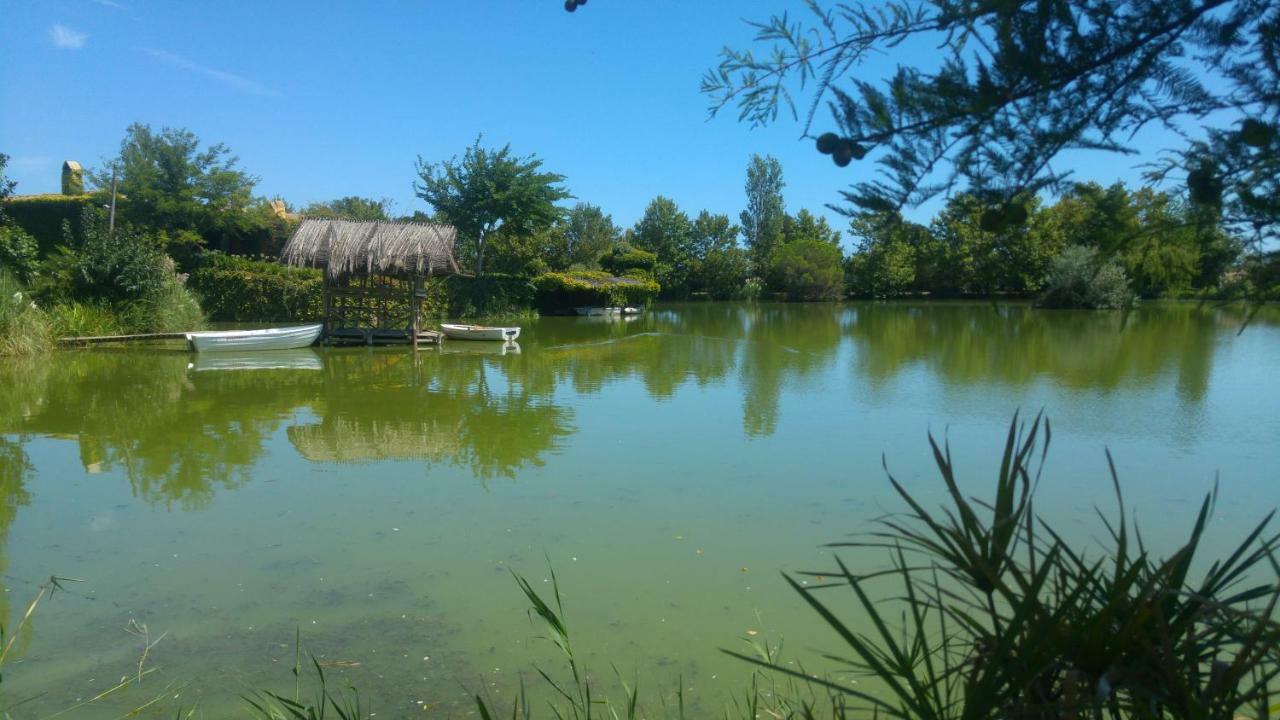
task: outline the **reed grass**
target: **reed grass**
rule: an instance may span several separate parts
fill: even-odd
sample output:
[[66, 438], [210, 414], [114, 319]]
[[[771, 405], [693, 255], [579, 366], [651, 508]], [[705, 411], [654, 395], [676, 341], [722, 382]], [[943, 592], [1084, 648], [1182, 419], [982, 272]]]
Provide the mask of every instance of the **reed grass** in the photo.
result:
[[124, 334], [124, 327], [119, 316], [107, 304], [99, 303], [68, 302], [52, 306], [48, 313], [53, 331], [57, 337], [76, 337]]
[[[930, 720], [989, 717], [1037, 719], [1200, 718], [1267, 718], [1276, 712], [1276, 682], [1280, 672], [1280, 626], [1274, 619], [1280, 592], [1277, 535], [1269, 531], [1274, 511], [1264, 516], [1226, 557], [1215, 560], [1197, 581], [1190, 574], [1217, 498], [1217, 488], [1204, 499], [1186, 542], [1167, 558], [1154, 557], [1128, 522], [1119, 479], [1110, 465], [1118, 512], [1112, 521], [1099, 511], [1108, 542], [1105, 554], [1088, 558], [1034, 512], [1034, 496], [1051, 436], [1048, 422], [1039, 417], [1025, 426], [1015, 418], [1010, 426], [992, 503], [970, 500], [961, 493], [949, 447], [930, 437], [930, 446], [950, 502], [941, 511], [929, 511], [890, 475], [890, 482], [909, 509], [905, 515], [883, 518], [867, 539], [832, 545], [883, 548], [892, 562], [883, 572], [857, 573], [836, 558], [838, 570], [816, 573], [839, 581], [807, 587], [788, 575], [787, 582], [825, 622], [838, 649], [828, 656], [850, 670], [875, 677], [889, 690], [878, 696], [829, 679], [806, 679], [856, 703], [840, 714]], [[849, 593], [874, 630], [860, 634], [818, 596], [838, 587]], [[885, 579], [896, 580], [901, 594], [886, 602], [872, 587]], [[799, 675], [789, 667], [731, 653], [779, 674]]]
[[376, 716], [374, 711], [362, 703], [359, 693], [355, 688], [332, 689], [321, 664], [313, 655], [309, 655], [310, 666], [315, 676], [316, 687], [312, 700], [303, 699], [301, 691], [302, 665], [302, 643], [300, 629], [295, 632], [295, 661], [291, 669], [296, 683], [292, 699], [274, 692], [260, 690], [242, 697], [247, 707], [248, 717], [258, 720], [324, 720], [329, 717], [338, 720], [367, 720]]
[[46, 315], [33, 301], [27, 289], [6, 268], [0, 268], [0, 356], [22, 356], [38, 354], [49, 350], [54, 343], [49, 321]]
[[205, 323], [205, 316], [194, 293], [183, 284], [174, 280], [167, 283], [161, 292], [155, 296], [133, 301], [124, 305], [119, 314], [123, 327], [129, 332], [177, 332], [202, 328]]

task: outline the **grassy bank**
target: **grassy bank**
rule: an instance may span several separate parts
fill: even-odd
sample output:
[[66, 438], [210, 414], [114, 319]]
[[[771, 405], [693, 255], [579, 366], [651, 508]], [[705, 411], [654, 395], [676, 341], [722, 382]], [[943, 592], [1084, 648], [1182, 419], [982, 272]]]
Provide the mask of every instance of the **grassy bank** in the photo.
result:
[[196, 298], [186, 287], [175, 281], [168, 283], [155, 295], [124, 301], [83, 301], [64, 299], [47, 306], [38, 301], [36, 292], [18, 281], [6, 269], [0, 268], [0, 356], [30, 356], [54, 349], [57, 338], [67, 337], [159, 332], [173, 332], [201, 328], [205, 322], [204, 315]]

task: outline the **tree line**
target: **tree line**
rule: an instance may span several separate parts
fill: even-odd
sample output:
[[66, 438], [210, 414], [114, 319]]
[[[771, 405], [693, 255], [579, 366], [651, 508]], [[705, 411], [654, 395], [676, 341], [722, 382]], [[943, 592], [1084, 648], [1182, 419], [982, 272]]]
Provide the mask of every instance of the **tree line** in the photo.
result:
[[[62, 299], [129, 301], [173, 285], [159, 274], [189, 272], [208, 249], [248, 255], [276, 255], [300, 214], [366, 220], [414, 220], [449, 223], [458, 229], [460, 261], [475, 272], [530, 277], [545, 273], [584, 270], [646, 276], [659, 282], [663, 298], [835, 300], [846, 296], [1037, 296], [1050, 305], [1115, 307], [1136, 298], [1244, 292], [1256, 277], [1257, 256], [1243, 256], [1244, 243], [1229, 232], [1213, 209], [1168, 192], [1084, 183], [1073, 185], [1052, 200], [1024, 192], [995, 208], [978, 192], [952, 194], [929, 223], [913, 222], [891, 207], [875, 211], [836, 208], [851, 219], [846, 231], [855, 244], [847, 257], [841, 247], [842, 232], [808, 208], [788, 211], [782, 165], [774, 157], [753, 155], [745, 167], [744, 206], [737, 219], [705, 209], [692, 213], [667, 196], [653, 198], [636, 224], [624, 229], [601, 207], [576, 199], [559, 173], [548, 171], [536, 155], [520, 156], [508, 146], [485, 148], [479, 138], [460, 155], [441, 161], [416, 160], [415, 193], [430, 210], [398, 215], [391, 200], [351, 196], [307, 204], [294, 213], [285, 201], [255, 195], [257, 181], [223, 143], [204, 146], [192, 131], [135, 124], [127, 129], [118, 154], [88, 174], [92, 192], [104, 197], [113, 185], [120, 200], [115, 232], [107, 232], [102, 202], [85, 203], [84, 218], [63, 229], [59, 239], [31, 238], [9, 221], [0, 226], [0, 263], [19, 279]], [[63, 247], [43, 259], [32, 248]], [[107, 292], [68, 291], [95, 283]]]

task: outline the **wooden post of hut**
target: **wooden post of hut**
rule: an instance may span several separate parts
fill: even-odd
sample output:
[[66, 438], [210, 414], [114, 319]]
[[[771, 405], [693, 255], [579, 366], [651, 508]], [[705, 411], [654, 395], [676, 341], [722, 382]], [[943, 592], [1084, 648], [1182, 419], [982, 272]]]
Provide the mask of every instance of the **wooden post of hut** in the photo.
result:
[[411, 298], [412, 316], [411, 331], [413, 348], [417, 351], [419, 339], [420, 315], [419, 280], [419, 276], [415, 273], [412, 282], [412, 293]]
[[293, 266], [322, 268], [324, 272], [324, 322], [326, 343], [409, 344], [416, 348], [420, 341], [438, 342], [441, 334], [422, 331], [421, 305], [423, 282], [437, 267], [448, 273], [458, 273], [458, 265], [453, 253], [457, 231], [451, 226], [422, 223], [359, 222], [307, 218], [299, 225], [282, 251], [282, 261]]

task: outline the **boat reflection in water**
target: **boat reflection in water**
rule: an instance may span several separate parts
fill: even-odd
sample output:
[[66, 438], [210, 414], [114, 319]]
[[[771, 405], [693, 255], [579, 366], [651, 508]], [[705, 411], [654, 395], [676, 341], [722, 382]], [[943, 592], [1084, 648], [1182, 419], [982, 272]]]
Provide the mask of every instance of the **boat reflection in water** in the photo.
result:
[[323, 370], [323, 362], [321, 356], [314, 350], [307, 348], [289, 350], [280, 350], [268, 352], [227, 352], [198, 354], [194, 360], [188, 364], [188, 369], [197, 371], [262, 370]]
[[521, 353], [520, 343], [513, 341], [499, 343], [495, 342], [476, 342], [468, 343], [444, 342], [437, 346], [439, 354], [450, 355], [489, 355], [494, 356], [517, 355]]

